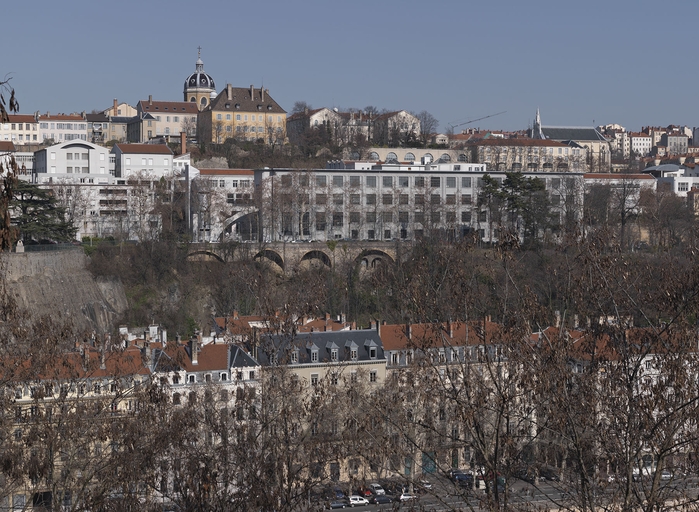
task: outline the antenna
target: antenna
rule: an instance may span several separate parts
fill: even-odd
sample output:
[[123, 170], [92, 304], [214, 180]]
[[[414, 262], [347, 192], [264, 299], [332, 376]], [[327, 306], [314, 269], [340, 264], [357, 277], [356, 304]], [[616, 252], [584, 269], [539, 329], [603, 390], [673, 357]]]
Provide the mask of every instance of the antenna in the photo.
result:
[[497, 113], [478, 118], [470, 120], [467, 121], [462, 123], [456, 124], [449, 124], [449, 125], [452, 130], [457, 127], [463, 126], [469, 124], [485, 119], [497, 116], [506, 113], [506, 111], [502, 111]]

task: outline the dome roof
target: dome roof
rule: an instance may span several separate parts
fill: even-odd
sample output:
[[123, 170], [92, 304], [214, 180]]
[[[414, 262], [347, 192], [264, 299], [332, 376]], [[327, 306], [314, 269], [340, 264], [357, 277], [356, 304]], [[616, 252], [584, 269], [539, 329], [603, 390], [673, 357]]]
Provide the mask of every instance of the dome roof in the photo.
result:
[[196, 71], [190, 75], [185, 81], [184, 86], [185, 91], [189, 89], [201, 88], [215, 90], [216, 88], [213, 78], [204, 71], [204, 64], [200, 57], [196, 60]]

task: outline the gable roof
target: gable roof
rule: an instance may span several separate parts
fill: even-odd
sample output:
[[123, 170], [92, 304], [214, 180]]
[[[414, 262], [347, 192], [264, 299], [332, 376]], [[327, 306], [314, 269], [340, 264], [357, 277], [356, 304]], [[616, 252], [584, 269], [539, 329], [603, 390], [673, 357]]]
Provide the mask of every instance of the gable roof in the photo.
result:
[[197, 115], [199, 111], [196, 103], [190, 102], [160, 101], [146, 100], [139, 100], [137, 107], [141, 112], [158, 113], [188, 114]]
[[495, 138], [488, 138], [486, 139], [477, 139], [467, 142], [467, 146], [486, 146], [509, 147], [568, 147], [567, 144], [554, 140], [546, 139], [516, 138], [509, 139]]
[[15, 152], [16, 148], [13, 142], [11, 141], [0, 141], [0, 152]]
[[232, 87], [229, 83], [211, 102], [210, 105], [206, 110], [216, 111], [237, 112], [254, 112], [267, 113], [286, 114], [286, 112], [269, 94], [266, 89], [263, 94], [262, 89]]
[[497, 323], [488, 322], [450, 322], [430, 324], [396, 324], [380, 326], [380, 336], [385, 350], [400, 350], [408, 348], [438, 348], [448, 346], [469, 346], [487, 344], [489, 339], [501, 329]]

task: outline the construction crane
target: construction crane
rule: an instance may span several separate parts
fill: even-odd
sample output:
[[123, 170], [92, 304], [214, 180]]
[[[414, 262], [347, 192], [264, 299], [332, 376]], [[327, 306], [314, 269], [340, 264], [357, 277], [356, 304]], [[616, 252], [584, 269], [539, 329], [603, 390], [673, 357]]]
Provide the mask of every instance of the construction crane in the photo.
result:
[[485, 119], [497, 116], [506, 113], [506, 111], [502, 111], [497, 113], [478, 118], [470, 120], [467, 121], [462, 123], [456, 124], [449, 124], [450, 127], [452, 131], [452, 133], [455, 128], [476, 122]]

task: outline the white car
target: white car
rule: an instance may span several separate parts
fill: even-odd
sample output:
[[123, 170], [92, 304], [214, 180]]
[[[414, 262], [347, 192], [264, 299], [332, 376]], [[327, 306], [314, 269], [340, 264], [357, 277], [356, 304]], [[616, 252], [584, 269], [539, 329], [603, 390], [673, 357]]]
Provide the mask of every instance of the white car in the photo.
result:
[[349, 497], [349, 503], [350, 507], [360, 506], [364, 506], [369, 504], [368, 500], [365, 498], [357, 495], [353, 495]]
[[370, 484], [369, 488], [375, 496], [376, 495], [385, 495], [385, 491], [380, 484], [376, 483], [371, 483], [373, 484]]
[[399, 500], [400, 502], [407, 501], [416, 500], [417, 496], [416, 495], [405, 492], [404, 492], [400, 495]]

